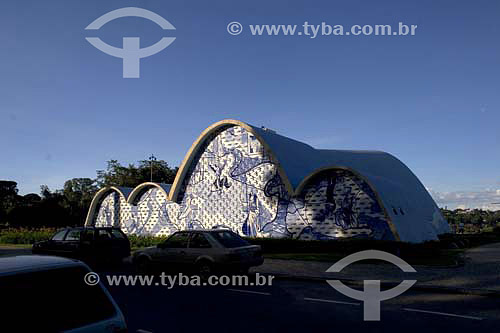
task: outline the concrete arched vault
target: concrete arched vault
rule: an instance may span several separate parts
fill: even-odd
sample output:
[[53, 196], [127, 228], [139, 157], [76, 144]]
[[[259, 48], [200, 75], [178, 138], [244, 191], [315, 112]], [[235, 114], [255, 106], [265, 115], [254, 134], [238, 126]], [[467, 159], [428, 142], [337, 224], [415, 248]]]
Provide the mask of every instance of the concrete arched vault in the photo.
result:
[[[133, 189], [126, 189], [115, 187], [108, 187], [99, 191], [92, 201], [86, 221], [86, 225], [91, 225], [101, 201], [109, 191], [117, 191], [129, 204], [134, 205], [141, 194], [151, 188], [155, 188], [164, 193], [167, 200], [173, 203], [179, 203], [190, 169], [197, 160], [206, 145], [219, 133], [231, 127], [241, 127], [257, 139], [271, 160], [288, 196], [292, 198], [299, 196], [307, 184], [317, 175], [329, 170], [346, 170], [368, 184], [384, 214], [387, 222], [396, 240], [418, 242], [437, 238], [440, 233], [449, 232], [449, 228], [433, 199], [422, 184], [406, 165], [390, 154], [378, 151], [327, 150], [314, 148], [306, 144], [278, 134], [274, 131], [253, 126], [237, 120], [228, 119], [217, 122], [205, 129], [192, 145], [183, 160], [172, 185], [146, 182]], [[397, 212], [405, 210], [405, 215]]]

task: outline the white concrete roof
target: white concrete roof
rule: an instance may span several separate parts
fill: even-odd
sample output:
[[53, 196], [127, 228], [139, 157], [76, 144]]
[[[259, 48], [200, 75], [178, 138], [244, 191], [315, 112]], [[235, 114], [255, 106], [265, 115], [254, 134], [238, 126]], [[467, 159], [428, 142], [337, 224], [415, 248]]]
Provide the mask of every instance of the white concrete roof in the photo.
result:
[[[271, 149], [288, 177], [293, 188], [297, 189], [304, 180], [320, 170], [327, 168], [343, 168], [348, 169], [358, 174], [368, 182], [379, 196], [401, 239], [407, 241], [420, 241], [424, 239], [436, 239], [436, 234], [449, 232], [449, 227], [442, 217], [436, 204], [424, 186], [408, 167], [391, 154], [379, 151], [327, 150], [314, 148], [306, 144], [257, 127], [252, 126], [255, 132], [259, 134]], [[399, 208], [403, 208], [404, 216], [399, 212]], [[393, 207], [398, 211], [396, 215], [393, 211]]]

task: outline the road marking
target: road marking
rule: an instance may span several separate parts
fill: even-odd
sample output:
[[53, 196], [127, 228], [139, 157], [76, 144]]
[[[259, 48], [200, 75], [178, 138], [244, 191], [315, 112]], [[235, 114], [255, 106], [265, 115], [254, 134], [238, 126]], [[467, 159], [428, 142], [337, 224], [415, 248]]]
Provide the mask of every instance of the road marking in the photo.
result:
[[263, 292], [252, 291], [246, 290], [232, 289], [228, 289], [226, 290], [232, 291], [246, 293], [257, 294], [271, 296], [271, 293]]
[[350, 302], [338, 301], [323, 299], [311, 298], [305, 297], [304, 300], [311, 301], [325, 302], [330, 303], [345, 304], [350, 305], [354, 305], [358, 306], [361, 304], [359, 303]]
[[446, 316], [456, 317], [468, 319], [477, 320], [483, 320], [483, 318], [470, 316], [460, 315], [453, 314], [441, 312], [437, 312], [424, 310], [415, 309], [407, 308], [403, 308], [403, 310], [407, 311], [434, 314]]

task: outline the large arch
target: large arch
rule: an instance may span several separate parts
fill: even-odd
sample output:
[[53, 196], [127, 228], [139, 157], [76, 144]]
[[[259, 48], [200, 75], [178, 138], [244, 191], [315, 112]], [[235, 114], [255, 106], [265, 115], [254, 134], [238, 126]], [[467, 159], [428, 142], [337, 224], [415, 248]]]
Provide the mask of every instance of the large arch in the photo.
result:
[[349, 172], [366, 183], [374, 193], [377, 202], [383, 211], [388, 224], [397, 242], [401, 240], [396, 227], [393, 222], [390, 216], [386, 207], [381, 199], [380, 195], [375, 187], [368, 179], [355, 170], [349, 167], [341, 166], [335, 165], [337, 166], [330, 166], [319, 168], [315, 170], [308, 175], [302, 180], [294, 191], [294, 196], [299, 196], [307, 184], [313, 179], [320, 174], [332, 170], [344, 170]]
[[291, 196], [293, 193], [293, 188], [285, 171], [271, 148], [258, 132], [251, 126], [241, 121], [230, 119], [225, 119], [214, 124], [205, 129], [192, 145], [181, 164], [178, 171], [169, 193], [169, 199], [174, 202], [177, 202], [179, 192], [182, 188], [182, 184], [193, 161], [204, 144], [211, 136], [211, 135], [219, 130], [229, 127], [236, 126], [240, 126], [256, 137], [266, 150], [273, 161], [276, 165], [278, 174], [279, 174], [284, 184], [286, 189]]
[[94, 196], [89, 209], [85, 222], [85, 226], [91, 226], [95, 217], [95, 215], [103, 198], [111, 192], [116, 192], [126, 201], [132, 189], [127, 188], [123, 188], [114, 186], [108, 186], [98, 191]]

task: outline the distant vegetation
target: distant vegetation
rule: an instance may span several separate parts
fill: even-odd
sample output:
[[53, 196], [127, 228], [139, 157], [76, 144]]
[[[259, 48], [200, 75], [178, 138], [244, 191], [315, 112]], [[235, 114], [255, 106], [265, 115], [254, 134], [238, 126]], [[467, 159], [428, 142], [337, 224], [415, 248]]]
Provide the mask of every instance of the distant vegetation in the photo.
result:
[[[150, 181], [151, 174], [150, 162], [145, 160], [139, 161], [138, 165], [131, 164], [124, 166], [115, 160], [107, 161], [107, 170], [98, 170], [96, 178], [76, 178], [66, 181], [62, 189], [51, 191], [48, 186], [42, 184], [40, 194], [31, 193], [23, 196], [18, 194], [17, 183], [13, 181], [0, 180], [0, 228], [36, 228], [72, 226], [83, 225], [89, 206], [96, 191], [103, 186], [117, 186], [134, 187], [144, 182]], [[171, 168], [163, 159], [153, 162], [153, 181], [161, 183], [172, 183], [178, 168]]]
[[487, 232], [492, 231], [495, 227], [500, 226], [500, 210], [492, 211], [477, 209], [468, 210], [460, 209], [451, 210], [441, 209], [443, 215], [448, 222], [454, 233], [467, 234], [472, 234], [482, 232]]
[[[18, 194], [17, 183], [13, 181], [0, 181], [0, 229], [11, 228], [25, 228], [32, 229], [55, 228], [69, 226], [80, 226], [84, 223], [89, 206], [96, 191], [105, 186], [114, 186], [135, 187], [141, 183], [149, 181], [151, 176], [150, 162], [146, 160], [139, 161], [137, 165], [131, 164], [124, 166], [116, 160], [109, 160], [106, 170], [97, 170], [95, 179], [87, 178], [76, 178], [66, 181], [62, 189], [52, 191], [46, 185], [42, 185], [39, 194], [32, 193], [22, 196]], [[448, 210], [442, 209], [443, 215], [448, 221], [454, 232], [468, 234], [492, 231], [495, 227], [500, 225], [500, 210], [494, 212], [476, 209], [472, 210]], [[163, 159], [153, 162], [153, 181], [160, 183], [173, 183], [178, 167], [172, 168]], [[142, 245], [155, 244], [157, 240], [142, 238], [137, 240], [137, 243]]]

